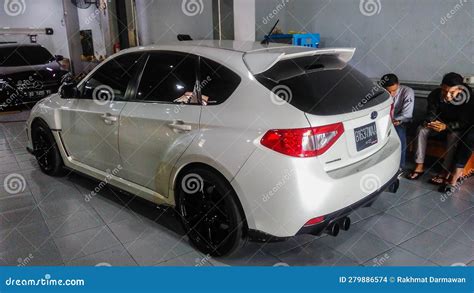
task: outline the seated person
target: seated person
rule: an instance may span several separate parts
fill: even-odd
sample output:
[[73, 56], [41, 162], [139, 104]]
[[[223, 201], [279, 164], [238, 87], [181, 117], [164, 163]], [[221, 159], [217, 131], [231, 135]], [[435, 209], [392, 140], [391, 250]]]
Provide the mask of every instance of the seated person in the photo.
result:
[[463, 83], [463, 77], [456, 73], [448, 73], [443, 78], [441, 87], [434, 90], [428, 97], [428, 103], [427, 116], [424, 123], [418, 128], [417, 135], [417, 139], [416, 156], [415, 160], [416, 164], [415, 170], [408, 176], [408, 179], [415, 180], [419, 178], [424, 172], [424, 163], [428, 138], [430, 134], [446, 132], [447, 136], [447, 152], [444, 158], [443, 166], [445, 171], [443, 173], [432, 178], [431, 182], [435, 184], [442, 184], [449, 175], [451, 168], [454, 154], [459, 137], [463, 130], [465, 131], [469, 124], [469, 120], [471, 103], [468, 103], [472, 91], [468, 86]]
[[[197, 96], [194, 92], [187, 92], [182, 95], [182, 96], [178, 98], [173, 101], [174, 103], [193, 104], [199, 104]], [[202, 95], [201, 98], [202, 98], [201, 103], [204, 106], [208, 105], [209, 97]]]
[[460, 143], [459, 143], [454, 156], [454, 164], [452, 173], [446, 181], [444, 186], [441, 187], [439, 191], [442, 192], [448, 192], [453, 193], [457, 191], [460, 186], [458, 182], [460, 180], [462, 181], [463, 171], [472, 154], [474, 151], [474, 126], [473, 119], [471, 119], [471, 124], [470, 128], [460, 139]]
[[407, 143], [406, 142], [406, 131], [407, 123], [411, 122], [413, 116], [415, 97], [414, 90], [409, 87], [402, 85], [400, 85], [398, 77], [394, 74], [386, 74], [381, 78], [380, 85], [387, 90], [393, 99], [394, 105], [392, 120], [402, 145], [402, 153], [400, 165], [401, 170], [405, 169]]

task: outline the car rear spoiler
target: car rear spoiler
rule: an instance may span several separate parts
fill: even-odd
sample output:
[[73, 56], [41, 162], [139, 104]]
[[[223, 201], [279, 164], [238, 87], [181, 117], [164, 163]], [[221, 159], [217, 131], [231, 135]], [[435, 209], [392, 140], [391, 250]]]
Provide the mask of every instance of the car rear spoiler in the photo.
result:
[[244, 54], [243, 58], [245, 63], [252, 74], [258, 74], [266, 71], [272, 67], [277, 63], [284, 60], [287, 60], [296, 58], [323, 55], [334, 55], [342, 61], [347, 63], [353, 58], [356, 48], [338, 48], [318, 49], [308, 50], [308, 48], [300, 47], [286, 47], [287, 51], [285, 52], [280, 51], [282, 48], [269, 49], [252, 51]]

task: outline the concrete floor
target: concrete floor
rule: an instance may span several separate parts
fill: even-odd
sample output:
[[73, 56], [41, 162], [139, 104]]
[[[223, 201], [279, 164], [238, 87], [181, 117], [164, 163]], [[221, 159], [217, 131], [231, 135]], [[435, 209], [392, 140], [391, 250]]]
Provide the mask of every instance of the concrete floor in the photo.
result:
[[275, 266], [358, 266], [413, 266], [417, 265], [432, 266], [474, 265], [474, 178], [469, 179], [458, 194], [444, 198], [435, 187], [425, 183], [428, 177], [416, 182], [403, 181], [397, 194], [384, 193], [372, 207], [362, 209], [352, 215], [353, 225], [350, 231], [341, 233], [338, 237], [299, 236], [284, 242], [265, 244], [249, 243], [233, 257], [216, 259], [203, 255], [192, 248], [183, 233], [171, 209], [163, 209], [139, 199], [105, 188], [87, 203], [83, 198], [99, 185], [96, 181], [74, 174], [61, 178], [52, 178], [40, 173], [34, 158], [25, 151], [26, 134], [24, 122], [0, 123], [0, 265], [19, 266], [46, 266], [50, 265], [85, 266], [212, 266], [216, 265]]

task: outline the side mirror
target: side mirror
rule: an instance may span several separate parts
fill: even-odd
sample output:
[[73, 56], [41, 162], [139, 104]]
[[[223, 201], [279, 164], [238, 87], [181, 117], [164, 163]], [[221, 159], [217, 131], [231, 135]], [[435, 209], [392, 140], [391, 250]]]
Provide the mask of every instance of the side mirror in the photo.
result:
[[79, 92], [77, 88], [77, 84], [73, 82], [69, 82], [67, 83], [63, 83], [63, 84], [60, 89], [60, 95], [62, 99], [70, 99], [77, 98]]
[[64, 56], [62, 55], [55, 55], [54, 58], [57, 62], [59, 62], [64, 60]]

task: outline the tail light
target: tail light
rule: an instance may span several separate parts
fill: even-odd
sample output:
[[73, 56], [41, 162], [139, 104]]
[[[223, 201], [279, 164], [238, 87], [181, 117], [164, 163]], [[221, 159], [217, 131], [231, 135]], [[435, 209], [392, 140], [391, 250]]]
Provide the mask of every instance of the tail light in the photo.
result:
[[291, 129], [270, 130], [264, 135], [261, 141], [262, 145], [277, 152], [294, 157], [315, 157], [323, 154], [335, 143], [344, 132], [344, 128], [342, 123], [335, 124], [313, 128]]

